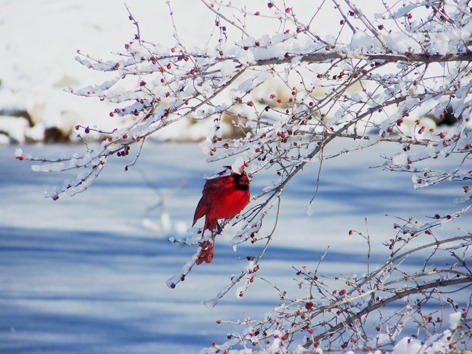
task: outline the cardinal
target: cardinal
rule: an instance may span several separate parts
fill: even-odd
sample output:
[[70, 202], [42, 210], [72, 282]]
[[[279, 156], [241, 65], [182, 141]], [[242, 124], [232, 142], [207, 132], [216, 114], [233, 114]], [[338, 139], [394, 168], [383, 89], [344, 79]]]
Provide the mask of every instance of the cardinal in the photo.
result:
[[[196, 208], [192, 226], [201, 218], [205, 215], [205, 221], [203, 229], [203, 235], [206, 229], [215, 234], [221, 232], [221, 227], [218, 223], [218, 219], [232, 218], [245, 208], [248, 203], [250, 198], [249, 179], [246, 173], [242, 170], [238, 173], [234, 172], [230, 166], [225, 166], [225, 170], [219, 173], [216, 177], [208, 179], [205, 184], [203, 189], [202, 196]], [[196, 263], [200, 264], [204, 261], [209, 264], [212, 261], [214, 253], [214, 245], [212, 240], [201, 242], [202, 250]]]

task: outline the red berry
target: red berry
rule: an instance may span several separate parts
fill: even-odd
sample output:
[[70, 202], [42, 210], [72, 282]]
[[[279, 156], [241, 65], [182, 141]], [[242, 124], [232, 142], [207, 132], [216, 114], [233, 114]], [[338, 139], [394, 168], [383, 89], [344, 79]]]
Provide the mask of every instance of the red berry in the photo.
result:
[[17, 159], [21, 161], [24, 160], [24, 156], [23, 155], [19, 155], [18, 157], [17, 155]]
[[146, 84], [147, 83], [143, 80], [140, 82], [140, 86], [145, 86]]
[[256, 11], [254, 14], [255, 16], [259, 16], [260, 15], [259, 11]]
[[272, 8], [274, 6], [273, 3], [270, 2], [266, 5], [270, 8]]

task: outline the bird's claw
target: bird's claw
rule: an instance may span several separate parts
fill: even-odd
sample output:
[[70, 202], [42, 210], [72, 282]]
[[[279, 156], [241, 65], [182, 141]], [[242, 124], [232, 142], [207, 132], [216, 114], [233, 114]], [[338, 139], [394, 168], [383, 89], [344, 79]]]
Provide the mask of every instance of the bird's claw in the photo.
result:
[[204, 241], [200, 242], [200, 244], [201, 250], [196, 261], [197, 266], [198, 265], [204, 262], [209, 263], [213, 260], [214, 252], [214, 245], [213, 240], [207, 240], [209, 241]]

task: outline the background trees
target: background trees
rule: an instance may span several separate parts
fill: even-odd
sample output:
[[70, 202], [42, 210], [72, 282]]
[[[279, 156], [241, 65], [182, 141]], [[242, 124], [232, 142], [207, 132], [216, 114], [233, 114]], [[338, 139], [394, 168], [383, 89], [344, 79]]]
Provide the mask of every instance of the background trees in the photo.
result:
[[[242, 296], [257, 276], [265, 251], [270, 245], [277, 223], [267, 226], [266, 215], [278, 213], [285, 187], [309, 164], [317, 165], [318, 175], [314, 177], [311, 206], [316, 210], [316, 196], [324, 162], [360, 149], [381, 149], [382, 144], [396, 144], [398, 152], [384, 157], [383, 169], [411, 174], [414, 188], [422, 188], [453, 181], [464, 197], [453, 213], [433, 210], [420, 221], [403, 214], [394, 225], [394, 231], [386, 244], [389, 253], [381, 267], [374, 269], [370, 266], [371, 240], [368, 233], [352, 230], [348, 232], [366, 240], [366, 273], [358, 276], [348, 274], [326, 279], [318, 269], [297, 269], [300, 286], [309, 290], [303, 298], [285, 293], [278, 284], [273, 285], [281, 295], [281, 305], [267, 318], [243, 323], [247, 328], [224, 344], [207, 350], [216, 351], [239, 345], [274, 351], [314, 349], [370, 349], [408, 346], [452, 348], [466, 346], [470, 332], [467, 307], [463, 298], [472, 280], [469, 264], [471, 237], [469, 229], [443, 234], [441, 226], [465, 215], [471, 205], [470, 166], [471, 139], [469, 131], [471, 75], [471, 7], [468, 1], [406, 1], [369, 4], [347, 0], [322, 1], [310, 5], [277, 1], [265, 3], [201, 0], [215, 24], [204, 48], [190, 48], [174, 23], [175, 46], [168, 48], [141, 37], [138, 20], [129, 11], [129, 18], [135, 26], [135, 35], [124, 44], [124, 49], [107, 60], [79, 52], [77, 59], [85, 67], [108, 73], [102, 83], [71, 91], [75, 94], [99, 99], [111, 103], [110, 119], [120, 120], [111, 132], [88, 126], [75, 126], [76, 134], [86, 142], [87, 134], [94, 133], [102, 138], [99, 148], [87, 144], [85, 153], [71, 157], [47, 159], [18, 154], [18, 158], [37, 161], [36, 171], [78, 170], [77, 179], [50, 193], [53, 199], [82, 192], [96, 179], [110, 158], [133, 154], [138, 159], [143, 145], [152, 135], [177, 122], [211, 122], [206, 144], [209, 161], [242, 166], [256, 179], [259, 171], [270, 170], [274, 179], [239, 217], [233, 244], [261, 242], [264, 246], [258, 256], [249, 258], [247, 268], [235, 276], [210, 303], [214, 305], [232, 289]], [[431, 303], [452, 307], [458, 313], [449, 326], [443, 325], [445, 318], [424, 311]], [[198, 251], [180, 271], [167, 284], [173, 288], [192, 270]], [[416, 321], [419, 326], [417, 338], [404, 338], [401, 334], [406, 321]], [[424, 255], [424, 263], [415, 269], [404, 267], [408, 258], [416, 254]], [[403, 310], [390, 314], [385, 308], [393, 302], [403, 303]], [[196, 229], [191, 231], [187, 243], [197, 243], [201, 237]], [[448, 169], [444, 161], [453, 159], [456, 168]], [[231, 138], [223, 134], [229, 125], [232, 131]], [[166, 5], [173, 19], [172, 1]], [[463, 303], [459, 306], [453, 296], [457, 294]], [[333, 142], [343, 141], [341, 148]]]

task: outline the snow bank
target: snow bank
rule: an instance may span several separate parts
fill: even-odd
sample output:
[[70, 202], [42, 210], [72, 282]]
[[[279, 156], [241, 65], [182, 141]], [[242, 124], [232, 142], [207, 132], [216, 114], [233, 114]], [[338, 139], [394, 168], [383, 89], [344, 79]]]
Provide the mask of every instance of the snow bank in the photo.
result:
[[[87, 99], [75, 96], [66, 91], [70, 88], [78, 89], [84, 86], [105, 81], [106, 75], [89, 70], [75, 61], [77, 50], [95, 57], [110, 59], [113, 53], [122, 50], [125, 42], [131, 40], [136, 30], [131, 22], [123, 0], [70, 0], [66, 2], [58, 0], [8, 0], [2, 2], [2, 10], [0, 16], [0, 32], [11, 35], [3, 36], [0, 45], [2, 60], [0, 67], [0, 113], [9, 117], [0, 116], [0, 130], [5, 130], [12, 139], [2, 138], [0, 143], [16, 142], [23, 143], [26, 135], [31, 139], [41, 139], [46, 128], [55, 127], [69, 133], [76, 124], [93, 127], [98, 126], [107, 131], [118, 123], [109, 119], [110, 107], [96, 99]], [[172, 45], [173, 40], [169, 11], [164, 1], [160, 2], [145, 0], [127, 0], [126, 4], [139, 23], [141, 35], [164, 45]], [[198, 45], [202, 39], [201, 33], [206, 30], [205, 26], [212, 28], [212, 22], [201, 18], [205, 14], [204, 5], [199, 2], [188, 3], [181, 0], [172, 1], [175, 22], [184, 33], [186, 39]], [[27, 111], [35, 125], [40, 123], [35, 130], [28, 132], [30, 128], [23, 120], [11, 117], [11, 112]], [[186, 134], [192, 137], [201, 134], [200, 129]], [[175, 137], [175, 131], [168, 130], [171, 139]], [[190, 13], [194, 21], [190, 21], [186, 18]], [[198, 25], [199, 31], [191, 29]], [[165, 140], [167, 135], [158, 137]]]

